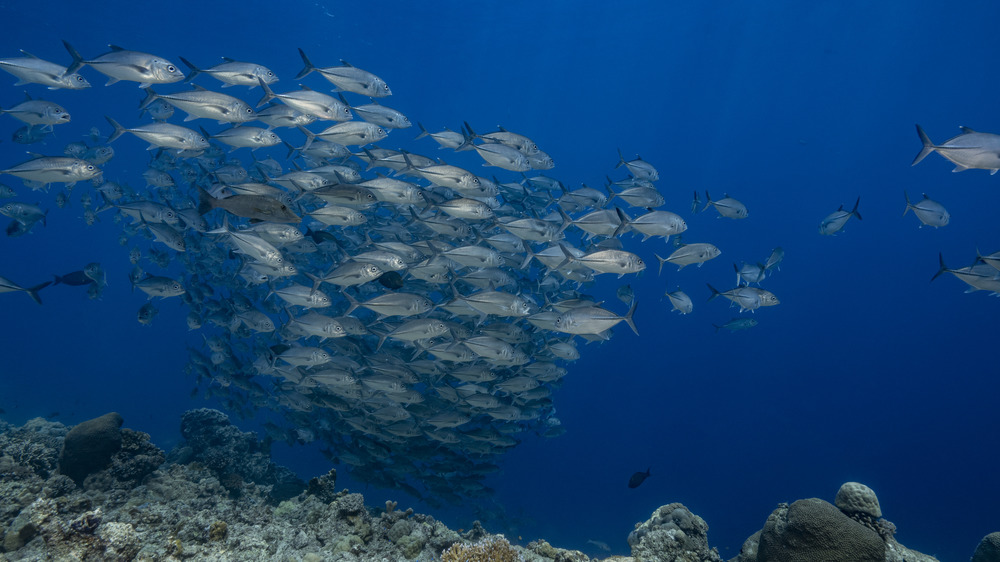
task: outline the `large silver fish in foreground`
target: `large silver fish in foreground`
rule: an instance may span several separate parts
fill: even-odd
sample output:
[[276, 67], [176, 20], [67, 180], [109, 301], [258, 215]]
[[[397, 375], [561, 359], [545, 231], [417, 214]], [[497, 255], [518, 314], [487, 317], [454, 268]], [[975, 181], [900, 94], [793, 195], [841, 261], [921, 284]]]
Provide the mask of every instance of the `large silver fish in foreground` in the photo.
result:
[[977, 132], [967, 127], [960, 127], [962, 133], [945, 141], [939, 145], [935, 145], [921, 127], [917, 124], [917, 131], [923, 145], [922, 149], [914, 159], [911, 165], [916, 165], [932, 152], [936, 152], [956, 165], [952, 172], [959, 172], [971, 169], [980, 169], [989, 170], [991, 175], [1000, 170], [1000, 135]]

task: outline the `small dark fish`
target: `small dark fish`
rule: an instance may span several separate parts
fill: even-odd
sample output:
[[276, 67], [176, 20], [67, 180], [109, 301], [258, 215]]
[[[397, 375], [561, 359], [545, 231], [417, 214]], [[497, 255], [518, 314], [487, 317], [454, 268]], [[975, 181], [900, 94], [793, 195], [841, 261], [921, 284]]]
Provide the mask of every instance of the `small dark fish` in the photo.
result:
[[147, 302], [140, 308], [137, 314], [137, 319], [139, 323], [146, 325], [150, 325], [158, 312], [158, 310], [151, 302]]
[[747, 330], [754, 327], [759, 323], [755, 320], [750, 318], [734, 318], [721, 325], [717, 325], [713, 324], [716, 333], [718, 333], [720, 329], [724, 329], [735, 332], [736, 331]]
[[261, 195], [236, 195], [221, 199], [216, 199], [199, 187], [199, 198], [198, 213], [202, 215], [215, 208], [221, 208], [237, 216], [246, 218], [279, 223], [297, 223], [302, 220], [283, 203], [273, 198]]
[[377, 280], [380, 284], [389, 289], [400, 289], [405, 285], [402, 276], [397, 272], [393, 271], [389, 271], [382, 274]]
[[637, 472], [632, 475], [629, 480], [628, 485], [629, 488], [636, 488], [642, 484], [650, 475], [650, 470], [649, 468], [644, 472]]
[[94, 282], [83, 270], [79, 270], [61, 276], [53, 274], [54, 280], [53, 285], [64, 284], [74, 286], [82, 286], [90, 284]]
[[338, 243], [334, 235], [328, 232], [322, 230], [316, 231], [307, 228], [305, 235], [313, 240], [316, 244], [320, 244], [324, 242], [333, 242], [334, 244]]
[[631, 287], [629, 283], [620, 287], [617, 291], [617, 298], [627, 305], [630, 305], [634, 298], [634, 291]]
[[56, 418], [60, 416], [60, 412], [58, 411], [54, 411], [45, 416], [44, 415], [45, 419], [52, 419]]
[[20, 144], [30, 144], [43, 141], [47, 133], [47, 131], [41, 126], [26, 125], [18, 129], [13, 133], [12, 138], [13, 142]]

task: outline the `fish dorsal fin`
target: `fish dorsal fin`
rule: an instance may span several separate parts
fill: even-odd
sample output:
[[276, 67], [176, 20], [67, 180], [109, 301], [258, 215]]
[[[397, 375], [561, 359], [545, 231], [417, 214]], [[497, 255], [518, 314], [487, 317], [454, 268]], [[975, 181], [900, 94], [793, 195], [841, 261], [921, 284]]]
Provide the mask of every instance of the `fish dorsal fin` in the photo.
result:
[[972, 134], [976, 133], [976, 131], [968, 127], [962, 126], [960, 126], [960, 130], [965, 134]]
[[197, 84], [191, 84], [193, 88], [194, 91], [208, 91], [207, 89]]
[[220, 58], [224, 59], [222, 60], [229, 63], [234, 62], [239, 62], [234, 59], [229, 57], [227, 57], [224, 56]]
[[40, 58], [22, 49], [19, 51], [24, 55], [30, 58], [36, 59]]
[[307, 86], [303, 84], [300, 84], [300, 89], [302, 90], [309, 91], [313, 91], [312, 89]]
[[353, 68], [353, 65], [342, 59], [340, 61], [344, 66]]
[[109, 44], [108, 46], [112, 51], [117, 52], [123, 51], [127, 50], [122, 47], [113, 44]]

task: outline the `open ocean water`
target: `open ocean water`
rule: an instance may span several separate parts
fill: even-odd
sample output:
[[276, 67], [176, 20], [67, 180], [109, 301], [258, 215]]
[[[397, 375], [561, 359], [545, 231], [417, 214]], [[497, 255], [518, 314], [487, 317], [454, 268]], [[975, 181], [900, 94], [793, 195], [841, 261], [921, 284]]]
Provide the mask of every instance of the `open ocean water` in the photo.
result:
[[[501, 126], [529, 137], [554, 158], [555, 168], [544, 172], [572, 189], [627, 177], [616, 152], [656, 165], [665, 206], [688, 221], [684, 242], [712, 242], [723, 254], [699, 268], [666, 265], [657, 276], [657, 258], [674, 250], [672, 243], [625, 234], [624, 247], [645, 259], [647, 270], [620, 278], [606, 273], [584, 290], [622, 314], [616, 291], [628, 283], [636, 293], [638, 337], [621, 324], [609, 342], [585, 344], [551, 399], [566, 434], [550, 439], [525, 431], [486, 481], [492, 492], [461, 506], [429, 507], [397, 491], [366, 487], [338, 466], [341, 481], [375, 505], [390, 497], [460, 528], [479, 518], [489, 530], [600, 555], [587, 540], [606, 542], [614, 553], [628, 554], [627, 533], [659, 506], [678, 500], [709, 523], [709, 542], [730, 559], [778, 503], [815, 496], [831, 501], [842, 482], [859, 480], [875, 490], [900, 543], [943, 560], [966, 560], [984, 535], [1000, 529], [997, 440], [999, 300], [946, 274], [932, 282], [941, 255], [951, 269], [971, 265], [976, 255], [1000, 251], [1000, 179], [981, 169], [952, 174], [952, 165], [935, 153], [911, 168], [921, 144], [913, 126], [918, 122], [937, 144], [959, 133], [959, 126], [1000, 134], [997, 2], [407, 2], [289, 2], [1, 2], [0, 57], [18, 56], [18, 48], [62, 65], [72, 62], [60, 41], [69, 40], [86, 58], [105, 52], [108, 43], [209, 67], [225, 56], [265, 64], [280, 76], [275, 92], [294, 91], [301, 47], [318, 66], [338, 65], [340, 58], [383, 77], [394, 93], [381, 101], [435, 132], [469, 123], [480, 133]], [[49, 210], [46, 223], [19, 237], [0, 237], [0, 275], [28, 287], [99, 261], [109, 283], [100, 299], [89, 299], [83, 287], [47, 286], [41, 307], [19, 292], [0, 295], [0, 406], [11, 423], [46, 414], [71, 425], [113, 410], [165, 450], [177, 443], [180, 413], [219, 402], [188, 397], [196, 382], [184, 372], [188, 346], [204, 350], [202, 332], [187, 330], [185, 304], [166, 298], [150, 327], [135, 320], [146, 295], [129, 287], [129, 247], [110, 211], [87, 227], [79, 195], [93, 188], [79, 183], [64, 209], [54, 203], [62, 185], [35, 192], [11, 175], [0, 176], [23, 200]], [[22, 122], [0, 115], [0, 170], [29, 159], [24, 150], [55, 156], [94, 127], [111, 134], [104, 114], [135, 127], [142, 93], [132, 81], [104, 87], [105, 77], [85, 66], [91, 89], [50, 91], [0, 74], [0, 107], [8, 109], [29, 94], [62, 104], [73, 116], [42, 143], [23, 146], [10, 139]], [[762, 262], [779, 245], [787, 257], [762, 283], [782, 304], [740, 314], [722, 298], [708, 302], [708, 283], [722, 291], [736, 286], [733, 264]], [[379, 145], [457, 161], [480, 175], [516, 182], [518, 175], [440, 150], [414, 128], [393, 131]], [[144, 190], [145, 143], [129, 134], [114, 142], [115, 157], [104, 166], [106, 178]], [[329, 470], [320, 445], [274, 444], [275, 459], [307, 478]], [[915, 203], [923, 193], [947, 207], [952, 221], [942, 228], [923, 227], [904, 207], [904, 189]], [[719, 218], [715, 210], [691, 213], [693, 191], [705, 202], [706, 189], [715, 200], [728, 193], [750, 209], [746, 219]], [[818, 234], [819, 221], [842, 206], [849, 210], [859, 196], [861, 215], [833, 237]], [[262, 93], [200, 77], [195, 82], [255, 104]], [[673, 313], [663, 292], [679, 288], [693, 297], [693, 313]], [[712, 328], [736, 317], [756, 319], [756, 327], [736, 333]], [[651, 477], [635, 490], [626, 486], [630, 474], [650, 468]], [[266, 412], [238, 424], [260, 432]], [[330, 85], [314, 75], [300, 81], [325, 92]], [[221, 126], [204, 119], [183, 124], [218, 131]], [[278, 130], [296, 146], [305, 139], [298, 131]], [[283, 146], [256, 152], [284, 161]], [[161, 93], [186, 90], [180, 83], [154, 86]], [[232, 154], [249, 162], [247, 148]]]

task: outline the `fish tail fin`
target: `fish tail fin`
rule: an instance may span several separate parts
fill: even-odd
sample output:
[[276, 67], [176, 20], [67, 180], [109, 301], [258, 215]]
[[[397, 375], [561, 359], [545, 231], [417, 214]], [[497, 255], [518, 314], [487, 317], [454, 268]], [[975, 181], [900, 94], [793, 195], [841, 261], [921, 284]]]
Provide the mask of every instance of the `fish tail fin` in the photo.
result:
[[708, 300], [709, 302], [722, 294], [710, 284], [706, 283], [706, 284], [712, 293]]
[[297, 125], [297, 127], [302, 133], [306, 135], [307, 139], [306, 143], [304, 145], [300, 150], [307, 150], [315, 140], [317, 136], [316, 134], [310, 131], [301, 125]]
[[38, 294], [39, 291], [53, 283], [53, 282], [48, 281], [30, 288], [26, 288], [25, 291], [37, 304], [41, 305], [42, 302]]
[[939, 252], [939, 268], [937, 272], [933, 276], [930, 281], [932, 282], [943, 273], [949, 270], [943, 259], [943, 254]]
[[625, 232], [630, 228], [631, 220], [624, 212], [621, 208], [616, 206], [615, 210], [621, 224], [617, 227], [612, 236], [612, 237], [616, 238]]
[[465, 128], [468, 132], [468, 136], [472, 138], [473, 139], [478, 138], [478, 135], [473, 131], [471, 127], [468, 123], [467, 121], [463, 121], [463, 124]]
[[193, 80], [196, 76], [202, 72], [199, 68], [183, 57], [179, 57], [182, 62], [192, 70], [186, 75], [184, 82], [189, 82]]
[[903, 212], [903, 216], [905, 216], [912, 206], [911, 201], [909, 200], [907, 192], [904, 189], [904, 198], [906, 203], [906, 207], [905, 207]]
[[[466, 151], [475, 148], [474, 140], [477, 138], [476, 134], [472, 131], [467, 122], [464, 122], [464, 125], [461, 131], [464, 140], [459, 146], [454, 149], [456, 151]], [[465, 131], [467, 127], [469, 131]]]
[[429, 136], [430, 134], [422, 124], [421, 122], [418, 122], [418, 127], [421, 132], [413, 139], [415, 140], [420, 139]]
[[658, 276], [662, 274], [662, 268], [669, 260], [660, 256], [659, 255], [654, 253], [654, 257], [655, 256], [659, 263]]
[[200, 216], [206, 214], [214, 208], [214, 200], [211, 195], [200, 186], [196, 186], [199, 197], [198, 208], [197, 210]]
[[109, 116], [106, 115], [105, 117], [108, 122], [114, 127], [114, 131], [108, 138], [108, 142], [109, 144], [118, 138], [127, 131], [119, 123]]
[[918, 164], [921, 161], [928, 155], [936, 150], [937, 148], [932, 142], [919, 124], [917, 124], [916, 128], [923, 145], [920, 151], [911, 164], [911, 166]]
[[572, 262], [576, 260], [572, 253], [565, 247], [565, 245], [560, 243], [559, 247], [566, 258], [552, 269], [559, 269], [567, 264]]
[[71, 75], [74, 73], [86, 64], [78, 51], [67, 41], [63, 40], [63, 45], [72, 57], [73, 61], [63, 74], [63, 76]]
[[615, 167], [615, 169], [616, 169], [626, 164], [626, 162], [620, 149], [621, 148], [617, 148], [618, 152], [619, 160]]
[[342, 291], [342, 295], [348, 300], [349, 304], [348, 308], [344, 314], [344, 316], [350, 315], [360, 304], [359, 302], [346, 291]]
[[858, 209], [860, 201], [860, 195], [857, 199], [855, 204], [852, 209], [851, 214], [852, 214], [857, 217], [858, 220], [862, 220], [862, 217], [858, 211]]
[[714, 333], [716, 333], [717, 334], [722, 327], [713, 323], [712, 325], [714, 328]]
[[303, 49], [299, 48], [298, 51], [302, 60], [304, 64], [304, 67], [295, 77], [296, 80], [304, 77], [317, 69], [311, 62], [307, 56], [304, 52]]
[[160, 96], [155, 92], [151, 86], [146, 88], [145, 89], [146, 95], [144, 99], [140, 102], [139, 110], [145, 110], [151, 103], [160, 98]]
[[633, 321], [633, 316], [636, 310], [637, 306], [637, 299], [633, 299], [631, 306], [628, 312], [623, 319], [632, 330], [638, 337], [639, 334], [637, 328]]
[[606, 176], [607, 182], [604, 186], [609, 195], [605, 204], [605, 207], [617, 194], [611, 188], [613, 182], [610, 178]]
[[530, 246], [526, 246], [526, 256], [520, 267], [521, 270], [525, 270], [529, 265], [531, 261], [535, 256]]
[[276, 97], [274, 93], [270, 88], [264, 81], [264, 80], [258, 77], [258, 82], [264, 91], [264, 95], [257, 104], [257, 107], [260, 107], [268, 103]]
[[[708, 191], [707, 190], [705, 191], [706, 197], [706, 203], [704, 207], [702, 208], [701, 212], [703, 212], [709, 208], [713, 203]], [[696, 197], [697, 197], [697, 192], [695, 193]]]

